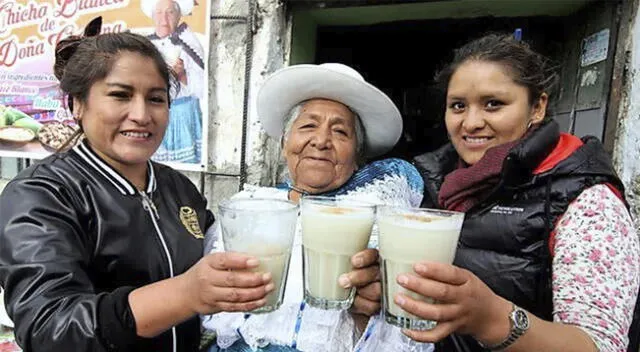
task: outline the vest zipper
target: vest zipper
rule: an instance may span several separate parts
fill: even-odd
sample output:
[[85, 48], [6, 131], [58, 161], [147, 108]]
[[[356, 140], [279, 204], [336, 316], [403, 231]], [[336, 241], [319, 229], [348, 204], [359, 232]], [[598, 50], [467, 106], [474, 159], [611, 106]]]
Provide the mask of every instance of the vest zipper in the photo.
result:
[[[166, 257], [168, 261], [169, 271], [170, 277], [174, 277], [173, 264], [168, 247], [160, 229], [158, 222], [159, 216], [157, 209], [154, 204], [152, 200], [148, 197], [146, 193], [139, 191], [140, 196], [141, 195], [143, 207], [145, 211], [149, 214], [153, 223], [156, 233], [162, 244]], [[176, 328], [175, 325], [172, 329], [172, 342], [173, 352], [177, 352], [177, 343]]]

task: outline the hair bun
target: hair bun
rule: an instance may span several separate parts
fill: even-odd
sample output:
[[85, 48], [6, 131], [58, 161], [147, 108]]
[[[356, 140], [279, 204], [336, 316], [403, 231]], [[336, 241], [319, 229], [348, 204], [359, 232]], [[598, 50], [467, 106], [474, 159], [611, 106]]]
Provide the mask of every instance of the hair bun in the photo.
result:
[[64, 70], [70, 58], [73, 56], [82, 40], [82, 38], [78, 36], [71, 36], [58, 42], [55, 49], [55, 53], [54, 74], [58, 80], [61, 80], [64, 73]]
[[85, 28], [84, 33], [84, 37], [92, 37], [97, 35], [100, 34], [101, 30], [102, 22], [102, 18], [103, 17], [99, 16], [89, 22]]
[[88, 23], [84, 30], [84, 35], [82, 36], [73, 35], [58, 42], [55, 49], [55, 53], [54, 74], [58, 80], [61, 80], [64, 70], [70, 59], [76, 51], [83, 38], [96, 36], [100, 34], [102, 23], [102, 17], [98, 16]]

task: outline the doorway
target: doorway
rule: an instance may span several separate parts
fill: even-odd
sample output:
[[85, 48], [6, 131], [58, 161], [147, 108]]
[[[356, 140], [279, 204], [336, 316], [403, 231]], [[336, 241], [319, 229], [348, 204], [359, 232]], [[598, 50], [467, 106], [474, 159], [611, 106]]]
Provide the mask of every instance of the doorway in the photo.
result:
[[[403, 12], [439, 5], [442, 17], [436, 18], [406, 18], [391, 9], [395, 6], [378, 6], [382, 14], [378, 15], [376, 23], [362, 23], [362, 11], [371, 11], [371, 7], [341, 8], [344, 13], [352, 12], [358, 14], [355, 19], [347, 15], [340, 16], [339, 8], [325, 9], [334, 13], [312, 16], [313, 12], [322, 14], [322, 10], [307, 11], [297, 18], [305, 18], [305, 30], [296, 31], [295, 18], [292, 46], [292, 60], [296, 53], [296, 43], [304, 42], [306, 61], [315, 63], [338, 62], [352, 66], [369, 81], [388, 94], [400, 109], [404, 122], [403, 136], [394, 149], [379, 158], [396, 157], [407, 159], [443, 146], [448, 140], [444, 124], [444, 89], [436, 84], [435, 76], [453, 56], [454, 49], [474, 38], [491, 32], [512, 33], [519, 30], [523, 39], [536, 50], [552, 59], [561, 77], [550, 112], [560, 124], [563, 130], [581, 135], [591, 134], [603, 139], [606, 119], [606, 107], [609, 91], [611, 66], [613, 54], [610, 49], [606, 60], [582, 68], [579, 62], [583, 40], [589, 34], [607, 28], [610, 34], [609, 40], [614, 44], [615, 30], [615, 1], [564, 1], [571, 6], [559, 10], [548, 9], [550, 14], [541, 13], [536, 1], [511, 1], [525, 9], [529, 6], [531, 15], [509, 13], [512, 7], [502, 9], [498, 7], [472, 11], [476, 15], [460, 18], [457, 14], [467, 2], [460, 0], [406, 5]], [[581, 75], [588, 70], [595, 70], [598, 81], [588, 86], [580, 85]], [[300, 40], [301, 33], [306, 31], [307, 41]], [[309, 21], [318, 21], [311, 31]], [[384, 12], [389, 14], [388, 20], [384, 20]], [[590, 104], [583, 104], [589, 96]], [[508, 2], [492, 2], [504, 4]]]

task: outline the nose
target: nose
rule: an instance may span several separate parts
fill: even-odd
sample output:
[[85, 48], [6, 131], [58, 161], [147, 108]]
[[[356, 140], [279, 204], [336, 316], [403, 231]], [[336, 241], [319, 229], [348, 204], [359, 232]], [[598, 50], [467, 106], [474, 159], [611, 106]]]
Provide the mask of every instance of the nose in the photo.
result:
[[158, 23], [161, 25], [166, 25], [166, 24], [168, 21], [168, 17], [167, 13], [163, 12], [164, 13], [160, 13], [157, 17], [158, 17]]
[[470, 132], [481, 129], [485, 126], [486, 122], [484, 118], [484, 112], [480, 109], [471, 106], [467, 111], [462, 122], [462, 126], [465, 130]]
[[146, 125], [151, 122], [151, 117], [150, 110], [147, 105], [146, 99], [139, 97], [132, 99], [129, 112], [128, 118], [133, 121], [140, 125]]
[[327, 149], [332, 147], [331, 134], [330, 128], [324, 127], [317, 129], [311, 139], [311, 145], [320, 150]]

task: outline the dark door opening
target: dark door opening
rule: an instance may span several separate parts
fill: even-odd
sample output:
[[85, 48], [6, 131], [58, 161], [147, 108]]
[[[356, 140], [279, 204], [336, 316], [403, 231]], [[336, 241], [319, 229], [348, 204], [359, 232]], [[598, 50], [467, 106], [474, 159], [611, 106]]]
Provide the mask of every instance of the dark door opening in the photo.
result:
[[401, 22], [396, 22], [366, 26], [344, 26], [318, 27], [316, 49], [316, 63], [338, 62], [353, 66], [369, 81], [389, 95], [399, 108], [403, 116], [404, 124], [403, 136], [396, 147], [389, 154], [380, 157], [399, 157], [407, 159], [442, 146], [448, 140], [444, 123], [444, 91], [435, 85], [434, 76], [453, 56], [453, 50], [471, 39], [489, 32], [513, 32], [519, 27], [522, 31], [522, 38], [531, 44], [533, 48], [551, 57], [562, 57], [564, 24], [566, 17], [543, 17], [506, 18], [487, 17], [468, 19], [447, 19]]

